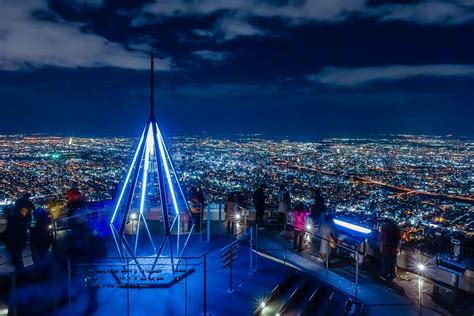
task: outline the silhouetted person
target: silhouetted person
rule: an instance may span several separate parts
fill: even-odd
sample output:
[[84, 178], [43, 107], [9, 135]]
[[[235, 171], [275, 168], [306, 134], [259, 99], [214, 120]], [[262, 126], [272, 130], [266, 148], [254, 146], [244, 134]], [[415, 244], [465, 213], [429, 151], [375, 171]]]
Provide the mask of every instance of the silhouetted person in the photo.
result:
[[203, 205], [202, 203], [203, 201], [203, 196], [200, 195], [198, 191], [195, 187], [191, 187], [191, 192], [188, 199], [189, 204], [192, 218], [195, 225], [195, 230], [196, 232], [200, 232], [201, 228], [201, 217]]
[[33, 213], [33, 217], [35, 220], [35, 226], [31, 230], [31, 240], [30, 244], [33, 262], [35, 264], [47, 263], [49, 261], [48, 254], [49, 249], [52, 244], [53, 238], [51, 231], [49, 227], [51, 223], [48, 213], [42, 208], [37, 208]]
[[279, 219], [281, 223], [286, 223], [288, 215], [290, 204], [291, 206], [291, 197], [289, 192], [284, 185], [281, 185], [278, 193], [278, 197], [279, 207], [278, 206]]
[[326, 258], [330, 258], [334, 253], [336, 248], [337, 242], [337, 230], [333, 220], [333, 214], [327, 214], [324, 218], [322, 223], [320, 227], [320, 235], [321, 239], [320, 250], [320, 255], [321, 259], [325, 260]]
[[[27, 193], [22, 196], [22, 197], [17, 199], [15, 202], [14, 208], [14, 212], [20, 212], [22, 208], [23, 209], [26, 209], [27, 213], [27, 216], [30, 216], [31, 214], [35, 209], [35, 205], [31, 202], [30, 198], [30, 194]], [[27, 217], [28, 222], [30, 218]]]
[[7, 226], [5, 232], [5, 240], [6, 248], [10, 253], [11, 258], [11, 262], [14, 267], [18, 271], [24, 268], [23, 255], [23, 250], [25, 249], [27, 242], [27, 226], [29, 211], [29, 206], [26, 204], [16, 204], [12, 214], [8, 217], [7, 222]]
[[[69, 257], [73, 264], [77, 260], [80, 262], [97, 262], [101, 258], [106, 256], [107, 248], [105, 240], [93, 229], [85, 216], [79, 216], [70, 221], [70, 231], [68, 240], [69, 244]], [[98, 309], [97, 294], [98, 288], [92, 280], [87, 289], [89, 299], [87, 307], [83, 315], [91, 315]]]
[[324, 217], [326, 212], [326, 207], [324, 199], [321, 194], [321, 192], [319, 189], [315, 189], [311, 198], [310, 205], [311, 215], [310, 215], [312, 220], [313, 226], [316, 232], [319, 232], [319, 228], [322, 223]]
[[255, 206], [256, 210], [256, 223], [263, 223], [264, 214], [265, 208], [265, 193], [264, 189], [265, 187], [266, 186], [262, 185], [258, 187], [258, 189], [254, 192], [253, 197], [253, 202]]
[[235, 193], [230, 193], [228, 197], [224, 208], [225, 216], [225, 220], [227, 224], [227, 234], [233, 234], [234, 230], [235, 223], [234, 222], [234, 215], [235, 209], [237, 205], [235, 201]]
[[380, 241], [381, 265], [381, 277], [383, 278], [392, 280], [396, 278], [396, 272], [397, 256], [399, 252], [399, 244], [401, 237], [401, 232], [398, 226], [391, 220], [387, 220], [382, 226], [381, 228], [379, 237]]
[[204, 210], [205, 201], [205, 197], [203, 191], [201, 187], [197, 187], [196, 190], [196, 195], [199, 201], [202, 206], [202, 208], [200, 209]]
[[300, 202], [295, 207], [293, 214], [294, 242], [293, 249], [297, 249], [298, 253], [299, 252], [303, 251], [303, 242], [305, 231], [306, 219], [310, 213], [310, 212], [305, 209], [304, 204]]

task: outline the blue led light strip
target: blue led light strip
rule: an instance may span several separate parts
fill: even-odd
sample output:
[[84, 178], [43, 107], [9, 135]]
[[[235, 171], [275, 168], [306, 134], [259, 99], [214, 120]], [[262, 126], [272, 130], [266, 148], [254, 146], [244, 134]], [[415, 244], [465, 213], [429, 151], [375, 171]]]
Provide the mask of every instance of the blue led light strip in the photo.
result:
[[370, 229], [363, 227], [351, 223], [345, 222], [337, 219], [333, 219], [334, 223], [338, 225], [364, 234], [368, 234], [372, 232]]
[[[177, 184], [181, 194], [184, 199], [185, 197], [185, 195], [183, 191], [180, 183], [175, 169], [171, 158], [167, 148], [165, 144], [164, 146], [164, 150], [170, 164], [172, 172], [174, 173], [177, 180]], [[190, 211], [188, 203], [185, 203], [187, 209], [189, 213]], [[160, 130], [157, 123], [157, 128], [159, 134], [160, 132]]]
[[145, 135], [146, 126], [142, 133], [139, 143], [135, 152], [134, 157], [131, 164], [125, 180], [123, 184], [121, 192], [114, 211], [113, 215], [111, 219], [110, 224], [113, 224], [117, 212], [119, 208], [126, 188], [130, 177], [134, 166], [138, 155], [139, 149], [141, 146], [144, 139], [144, 133]]
[[164, 151], [164, 143], [163, 139], [159, 130], [158, 124], [156, 124], [157, 131], [157, 135], [160, 154], [162, 159], [166, 175], [166, 176], [170, 190], [171, 195], [176, 215], [178, 215], [179, 211], [177, 203], [173, 185], [172, 184], [171, 177], [168, 164]]
[[[147, 134], [144, 161], [143, 177], [142, 184], [141, 196], [140, 205], [140, 214], [143, 214], [144, 208], [146, 191], [149, 166], [149, 160], [151, 148], [153, 145], [153, 135], [152, 131], [151, 126], [150, 127]], [[152, 124], [151, 122], [150, 125]]]

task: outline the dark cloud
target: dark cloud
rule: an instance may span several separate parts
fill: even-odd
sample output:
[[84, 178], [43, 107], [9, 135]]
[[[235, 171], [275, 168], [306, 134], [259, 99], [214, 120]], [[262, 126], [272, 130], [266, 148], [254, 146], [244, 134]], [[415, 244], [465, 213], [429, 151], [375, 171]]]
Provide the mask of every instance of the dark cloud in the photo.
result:
[[[258, 0], [142, 1], [6, 0], [0, 6], [0, 133], [31, 132], [71, 132], [106, 135], [133, 135], [140, 130], [149, 103], [149, 44], [156, 47], [156, 83], [157, 111], [163, 126], [177, 132], [262, 132], [270, 134], [309, 135], [340, 132], [367, 133], [404, 132], [473, 134], [469, 118], [473, 116], [474, 42], [467, 40], [474, 37], [473, 1], [347, 0], [317, 1]], [[25, 123], [20, 126], [15, 124], [20, 118]]]

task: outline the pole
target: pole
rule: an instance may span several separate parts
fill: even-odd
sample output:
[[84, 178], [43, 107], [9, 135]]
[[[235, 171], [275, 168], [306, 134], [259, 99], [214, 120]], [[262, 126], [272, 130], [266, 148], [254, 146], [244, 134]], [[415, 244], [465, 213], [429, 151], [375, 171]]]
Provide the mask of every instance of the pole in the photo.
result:
[[[258, 224], [256, 224], [255, 227], [256, 227], [255, 230], [255, 250], [258, 251]], [[258, 268], [257, 270], [258, 255], [256, 252], [255, 259], [255, 272], [257, 272]]]
[[200, 218], [199, 225], [200, 241], [201, 242], [203, 242], [202, 231], [203, 212], [203, 205], [201, 204], [199, 208], [200, 210], [200, 215], [199, 213]]
[[219, 201], [219, 208], [218, 221], [219, 233], [222, 233], [222, 213], [221, 215], [222, 209], [222, 205]]
[[127, 259], [127, 316], [131, 315], [130, 314], [130, 299], [129, 295], [130, 285], [130, 273], [129, 260], [127, 257], [126, 261]]
[[153, 46], [151, 46], [151, 64], [150, 83], [150, 90], [151, 94], [150, 101], [150, 117], [154, 118], [154, 59]]
[[207, 211], [207, 240], [208, 244], [210, 242], [211, 226], [211, 217], [210, 212], [211, 208], [211, 204], [208, 204]]
[[253, 266], [253, 227], [250, 227], [250, 233], [249, 231], [250, 236], [249, 259], [249, 275], [254, 275]]
[[423, 277], [421, 273], [419, 274], [418, 287], [418, 295], [419, 311], [420, 316], [422, 312], [422, 301], [423, 283]]
[[328, 283], [328, 278], [329, 274], [328, 275], [329, 265], [329, 260], [330, 244], [329, 246], [330, 241], [328, 239], [327, 243], [327, 247], [326, 260], [326, 278], [327, 280], [326, 280]]
[[68, 256], [68, 304], [70, 308], [71, 306], [71, 270], [70, 259]]
[[17, 315], [16, 293], [16, 277], [17, 271], [15, 268], [15, 270], [12, 274], [12, 282], [11, 280], [12, 286], [12, 302], [11, 306], [12, 310], [11, 315], [15, 316]]
[[[185, 277], [185, 304], [184, 309], [185, 307], [185, 311], [184, 315], [187, 316], [187, 282], [188, 284], [187, 279], [189, 278]], [[188, 264], [188, 260], [186, 257], [185, 262], [185, 271], [189, 271], [187, 269]]]
[[203, 283], [203, 315], [206, 316], [207, 316], [207, 254], [205, 254], [204, 257], [204, 265], [203, 270], [204, 268], [203, 274], [204, 278]]

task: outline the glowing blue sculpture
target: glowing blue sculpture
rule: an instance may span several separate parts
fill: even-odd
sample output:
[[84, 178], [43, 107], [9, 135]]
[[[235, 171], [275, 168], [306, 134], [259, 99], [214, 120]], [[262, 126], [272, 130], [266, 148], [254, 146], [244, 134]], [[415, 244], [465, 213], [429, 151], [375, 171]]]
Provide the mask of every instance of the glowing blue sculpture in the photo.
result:
[[[110, 224], [120, 257], [124, 262], [128, 256], [134, 261], [134, 265], [140, 270], [142, 277], [146, 278], [145, 270], [149, 271], [149, 278], [158, 261], [163, 258], [167, 258], [173, 273], [180, 261], [175, 260], [175, 255], [179, 258], [183, 253], [194, 227], [189, 207], [180, 184], [170, 156], [157, 123], [154, 112], [154, 65], [152, 48], [151, 57], [151, 80], [150, 116], [146, 123], [114, 209]], [[140, 262], [137, 258], [137, 247], [139, 243], [144, 241], [140, 239], [140, 227], [143, 223], [153, 250], [147, 252], [145, 247], [140, 247], [140, 256], [146, 255], [153, 259], [153, 264]], [[157, 250], [155, 246], [156, 236], [152, 238], [146, 216], [154, 211], [160, 217], [155, 219], [155, 223], [162, 224], [161, 236], [160, 245]], [[126, 236], [134, 235], [135, 239], [134, 250], [130, 245], [130, 238]], [[183, 232], [181, 224], [186, 224], [188, 230]], [[186, 238], [180, 238], [183, 233]]]

